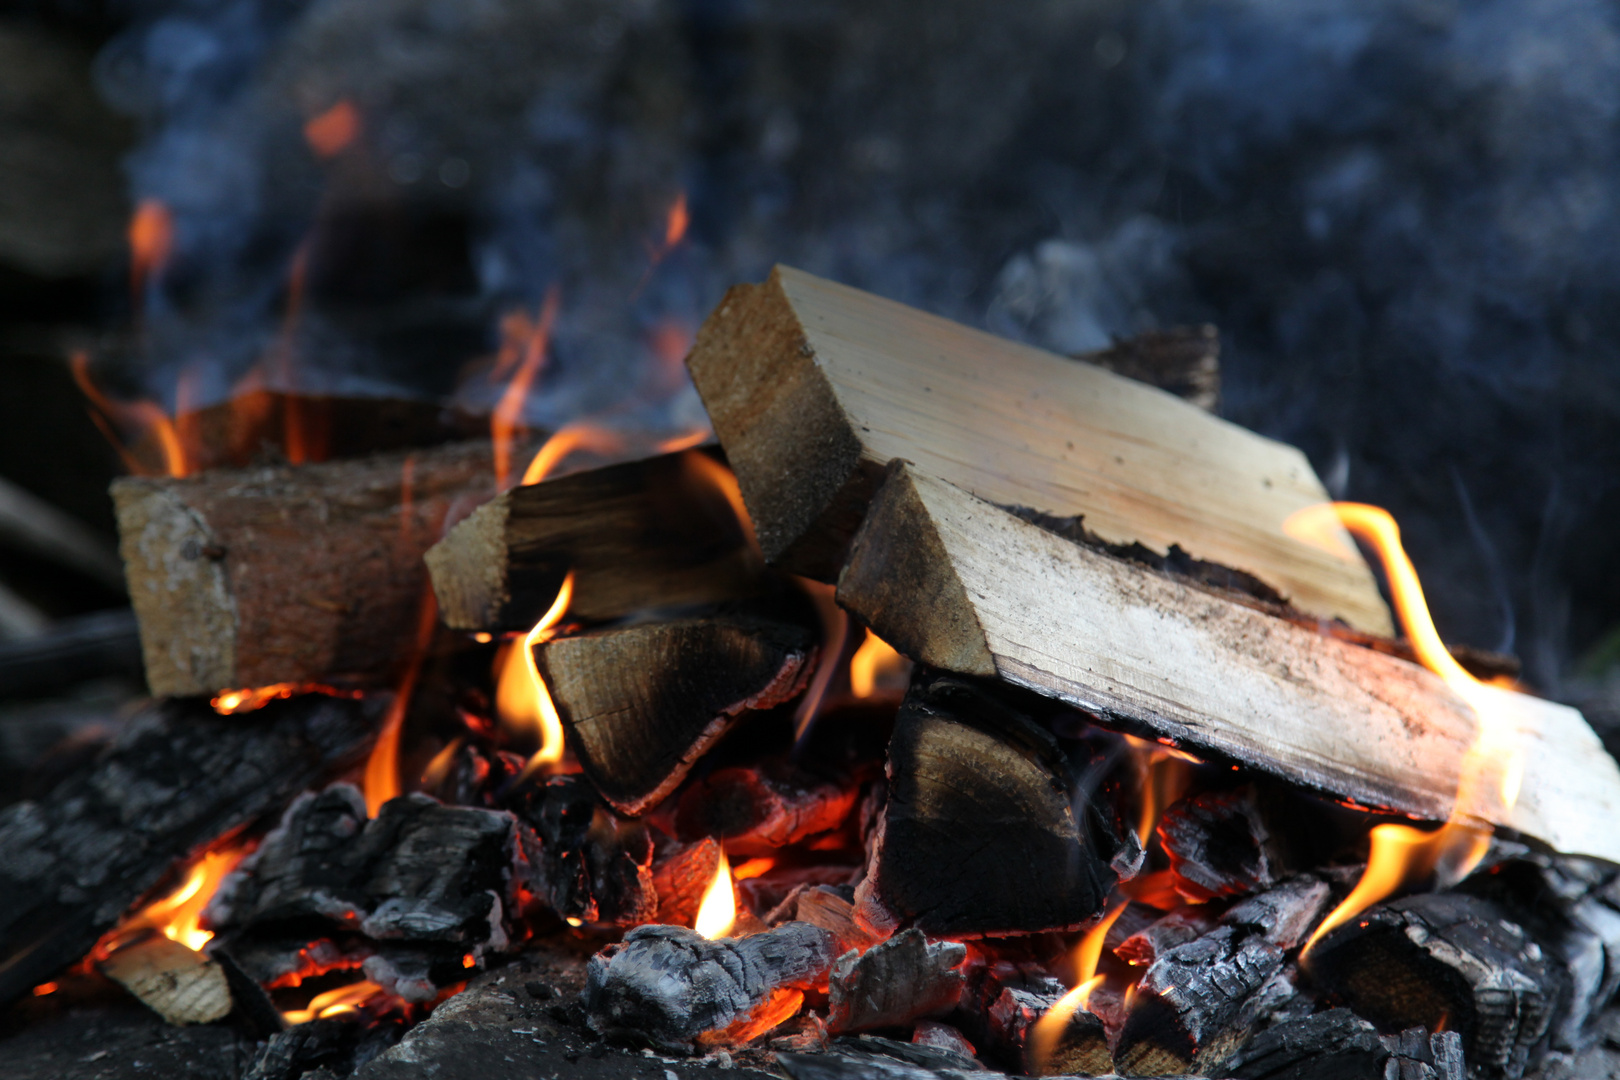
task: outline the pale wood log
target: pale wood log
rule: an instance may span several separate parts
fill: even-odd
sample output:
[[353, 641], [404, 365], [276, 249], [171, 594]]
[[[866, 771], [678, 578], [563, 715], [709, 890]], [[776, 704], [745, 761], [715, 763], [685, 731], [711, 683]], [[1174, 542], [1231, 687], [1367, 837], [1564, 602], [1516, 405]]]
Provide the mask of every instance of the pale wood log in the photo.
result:
[[588, 621], [609, 620], [633, 613], [737, 598], [757, 589], [764, 566], [726, 498], [709, 479], [697, 449], [602, 468], [515, 488], [477, 509], [427, 552], [426, 558], [445, 623], [453, 628], [496, 632], [528, 630], [552, 602], [566, 573], [575, 573], [570, 616]]
[[[874, 502], [838, 584], [838, 600], [898, 650], [926, 664], [970, 675], [998, 678], [1088, 710], [1107, 721], [1164, 736], [1199, 752], [1238, 761], [1367, 807], [1384, 807], [1429, 820], [1445, 820], [1453, 809], [1462, 757], [1475, 738], [1476, 719], [1468, 705], [1433, 675], [1416, 665], [1315, 632], [1227, 598], [1062, 539], [907, 465], [898, 465]], [[1494, 790], [1479, 791], [1462, 812], [1567, 852], [1620, 862], [1620, 834], [1608, 824], [1620, 813], [1620, 772], [1577, 710], [1494, 688], [1486, 695], [1519, 733], [1525, 773], [1517, 804], [1505, 808]]]
[[180, 479], [123, 478], [112, 485], [131, 597], [137, 615], [149, 686], [155, 695], [176, 696], [271, 684], [384, 679], [410, 655], [427, 581], [422, 555], [440, 537], [447, 514], [466, 511], [494, 494], [489, 443], [472, 442], [321, 464], [223, 470]]
[[780, 265], [764, 284], [733, 287], [701, 329], [687, 364], [741, 487], [767, 561], [830, 581], [888, 460], [903, 458], [996, 504], [1028, 506], [1058, 516], [1083, 514], [1087, 529], [1114, 543], [1139, 542], [1161, 553], [1176, 543], [1193, 556], [1252, 573], [1312, 615], [1342, 618], [1360, 630], [1388, 634], [1393, 624], [1372, 577], [1345, 537], [1343, 559], [1287, 537], [1281, 526], [1290, 513], [1329, 498], [1302, 453], [1209, 415], [1186, 401], [1097, 367], [992, 336]]
[[99, 970], [128, 991], [170, 1023], [179, 1025], [209, 1023], [222, 1019], [232, 1010], [233, 1002], [225, 974], [219, 963], [179, 942], [155, 934], [120, 948], [98, 963]]

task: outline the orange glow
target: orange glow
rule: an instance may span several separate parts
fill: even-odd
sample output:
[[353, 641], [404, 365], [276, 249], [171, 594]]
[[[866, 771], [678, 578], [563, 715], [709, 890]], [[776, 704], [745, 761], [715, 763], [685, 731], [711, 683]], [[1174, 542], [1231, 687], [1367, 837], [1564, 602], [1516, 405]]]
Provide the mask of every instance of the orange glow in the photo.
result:
[[106, 956], [145, 931], [155, 931], [193, 950], [200, 950], [213, 936], [213, 932], [200, 928], [201, 915], [226, 875], [238, 865], [247, 852], [245, 846], [231, 846], [203, 854], [188, 866], [181, 884], [165, 896], [150, 903], [124, 920], [97, 943], [92, 955]]
[[320, 693], [335, 697], [358, 699], [364, 695], [362, 690], [344, 690], [317, 683], [279, 683], [262, 687], [226, 690], [211, 699], [211, 704], [215, 711], [222, 715], [231, 715], [254, 711], [276, 700], [286, 699], [299, 694]]
[[776, 859], [768, 857], [755, 857], [747, 860], [731, 870], [733, 880], [746, 880], [760, 876], [774, 868]]
[[712, 437], [712, 431], [706, 427], [693, 430], [686, 434], [669, 438], [656, 445], [657, 453], [672, 453], [698, 446]]
[[1322, 532], [1326, 514], [1375, 549], [1383, 565], [1399, 620], [1420, 662], [1437, 675], [1471, 707], [1477, 718], [1476, 738], [1463, 757], [1451, 818], [1439, 829], [1426, 832], [1406, 825], [1384, 824], [1371, 830], [1368, 867], [1352, 893], [1323, 921], [1302, 950], [1302, 958], [1327, 933], [1398, 890], [1418, 885], [1442, 869], [1448, 881], [1459, 879], [1474, 868], [1487, 851], [1492, 830], [1473, 813], [1487, 800], [1497, 800], [1502, 808], [1511, 808], [1517, 799], [1523, 766], [1515, 731], [1492, 690], [1462, 669], [1445, 647], [1433, 625], [1418, 576], [1401, 543], [1398, 526], [1385, 510], [1364, 504], [1334, 503], [1300, 510], [1285, 523], [1284, 530], [1295, 537]]
[[132, 473], [143, 475], [149, 471], [132, 455], [113, 429], [113, 425], [137, 432], [150, 431], [156, 439], [164, 459], [164, 473], [169, 476], [182, 477], [190, 473], [187, 457], [174, 424], [160, 406], [150, 401], [118, 402], [108, 398], [96, 387], [89, 374], [89, 357], [84, 351], [75, 351], [70, 358], [70, 368], [77, 384], [91, 404], [91, 417], [117, 450]]
[[432, 641], [437, 621], [437, 601], [429, 585], [424, 590], [419, 609], [416, 637], [402, 677], [384, 719], [383, 725], [366, 766], [363, 783], [368, 815], [375, 819], [383, 804], [401, 793], [399, 774], [399, 750], [403, 723], [424, 658]]
[[686, 194], [683, 190], [678, 195], [667, 215], [663, 248], [665, 253], [672, 249], [684, 239], [690, 223], [690, 218]]
[[298, 1025], [317, 1019], [329, 1019], [357, 1013], [360, 1007], [377, 996], [386, 994], [382, 987], [368, 980], [358, 982], [324, 992], [315, 996], [306, 1009], [285, 1011], [281, 1015], [288, 1025]]
[[1191, 765], [1201, 764], [1200, 760], [1178, 749], [1125, 734], [1126, 743], [1134, 750], [1139, 769], [1140, 813], [1138, 825], [1139, 842], [1145, 847], [1164, 810], [1184, 794], [1192, 778]]
[[463, 955], [462, 962], [464, 968], [470, 969], [476, 966], [476, 959], [471, 953]]
[[514, 440], [526, 428], [523, 422], [524, 407], [530, 389], [546, 358], [551, 332], [559, 309], [559, 295], [554, 286], [548, 291], [538, 318], [531, 320], [522, 312], [510, 313], [502, 322], [503, 341], [495, 370], [500, 371], [515, 364], [516, 370], [491, 415], [491, 433], [494, 446], [494, 464], [497, 490], [506, 490], [511, 472], [511, 453]]
[[1030, 1033], [1032, 1056], [1042, 1074], [1075, 1012], [1086, 1010], [1092, 993], [1106, 978], [1096, 973], [1107, 933], [1126, 908], [1127, 903], [1119, 903], [1105, 914], [1100, 921], [1085, 934], [1074, 955], [1079, 983], [1037, 1020]]
[[886, 678], [902, 676], [910, 663], [868, 628], [862, 644], [852, 656], [849, 665], [850, 688], [855, 697], [865, 699], [873, 696], [879, 681]]
[[659, 360], [665, 371], [679, 372], [684, 370], [682, 365], [695, 338], [695, 333], [690, 324], [678, 319], [665, 319], [656, 324], [647, 337], [647, 344], [653, 355]]
[[361, 117], [358, 109], [349, 99], [343, 99], [305, 123], [303, 131], [308, 144], [316, 155], [323, 158], [331, 158], [353, 143], [361, 131]]
[[463, 736], [457, 736], [452, 739], [430, 760], [420, 779], [421, 787], [427, 790], [435, 790], [444, 782], [454, 762], [456, 754], [460, 749], [465, 740]]
[[574, 574], [571, 570], [565, 578], [551, 606], [524, 637], [508, 646], [496, 660], [499, 671], [496, 694], [496, 712], [503, 722], [521, 730], [535, 730], [540, 743], [521, 775], [527, 777], [561, 760], [564, 749], [564, 738], [560, 718], [548, 690], [535, 665], [533, 650], [536, 645], [550, 639], [567, 611], [573, 592]]
[[147, 282], [160, 272], [171, 256], [173, 245], [173, 217], [165, 203], [153, 198], [145, 198], [139, 202], [131, 218], [128, 229], [128, 241], [131, 251], [131, 289], [139, 307], [139, 300]]
[[718, 862], [715, 874], [703, 895], [694, 924], [695, 931], [706, 939], [713, 940], [727, 936], [736, 924], [736, 909], [734, 884], [727, 859], [723, 856]]
[[45, 996], [56, 992], [59, 988], [58, 982], [47, 982], [38, 985], [33, 988], [32, 995], [38, 997]]
[[708, 485], [724, 496], [731, 507], [739, 528], [743, 533], [749, 546], [757, 548], [757, 539], [754, 527], [740, 491], [740, 486], [732, 470], [703, 452], [684, 455], [683, 461], [700, 482]]
[[519, 484], [526, 485], [537, 483], [549, 476], [564, 459], [576, 451], [584, 450], [605, 456], [621, 451], [623, 447], [623, 438], [609, 429], [583, 421], [566, 424], [550, 436], [531, 460]]

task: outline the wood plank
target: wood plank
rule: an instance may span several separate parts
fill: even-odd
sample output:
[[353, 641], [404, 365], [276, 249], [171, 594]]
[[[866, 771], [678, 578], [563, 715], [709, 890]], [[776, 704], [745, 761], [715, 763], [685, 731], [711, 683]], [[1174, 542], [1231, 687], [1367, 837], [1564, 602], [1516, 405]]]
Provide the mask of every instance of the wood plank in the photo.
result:
[[1161, 553], [1177, 543], [1194, 557], [1253, 573], [1313, 616], [1342, 618], [1358, 629], [1387, 635], [1393, 626], [1369, 570], [1358, 558], [1342, 559], [1285, 536], [1281, 523], [1296, 510], [1328, 499], [1302, 452], [1220, 420], [1171, 395], [1088, 364], [1024, 346], [780, 265], [764, 284], [735, 286], [701, 328], [687, 364], [741, 487], [768, 562], [830, 581], [887, 462], [898, 457], [997, 504], [1025, 506], [1060, 516], [1083, 514], [1087, 528], [1113, 543], [1139, 542]]
[[[1412, 663], [1318, 633], [1219, 595], [1066, 540], [900, 462], [875, 499], [838, 583], [837, 599], [897, 649], [923, 663], [970, 675], [999, 678], [1083, 708], [1111, 722], [1172, 739], [1194, 751], [1241, 762], [1355, 803], [1442, 821], [1452, 812], [1460, 764], [1477, 726], [1471, 708], [1435, 676]], [[1562, 852], [1620, 861], [1620, 835], [1609, 824], [1620, 811], [1620, 772], [1577, 710], [1520, 694], [1495, 689], [1489, 693], [1521, 736], [1525, 775], [1517, 804], [1507, 809], [1488, 790], [1461, 812], [1526, 835]]]
[[567, 571], [576, 574], [569, 616], [592, 622], [653, 610], [721, 601], [746, 595], [757, 589], [765, 568], [725, 496], [710, 478], [720, 466], [698, 449], [600, 468], [516, 488], [479, 507], [427, 552], [426, 559], [445, 623], [453, 628], [495, 632], [528, 630], [552, 602]]

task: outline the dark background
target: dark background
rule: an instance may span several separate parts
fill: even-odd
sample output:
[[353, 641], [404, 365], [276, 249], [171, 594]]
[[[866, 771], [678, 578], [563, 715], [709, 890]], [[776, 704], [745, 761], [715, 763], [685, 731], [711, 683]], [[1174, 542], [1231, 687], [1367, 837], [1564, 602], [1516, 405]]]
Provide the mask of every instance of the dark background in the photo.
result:
[[[293, 341], [299, 388], [487, 404], [494, 387], [469, 373], [497, 347], [500, 316], [559, 296], [558, 332], [528, 413], [537, 426], [585, 415], [675, 432], [702, 416], [674, 360], [725, 287], [784, 261], [1024, 340], [1072, 352], [1145, 328], [1212, 320], [1223, 332], [1224, 416], [1304, 448], [1336, 495], [1383, 504], [1397, 514], [1446, 638], [1520, 654], [1534, 685], [1600, 712], [1620, 648], [1620, 217], [1620, 8], [1593, 0], [1455, 3], [1438, 0], [1164, 0], [992, 3], [987, 0], [634, 0], [39, 1], [0, 15], [0, 474], [110, 533], [105, 486], [118, 461], [86, 416], [62, 357], [86, 346], [108, 387], [172, 404], [183, 372], [203, 401], [221, 399], [280, 342]], [[0, 550], [0, 580], [51, 618], [116, 605], [119, 597], [15, 551]], [[138, 297], [130, 295], [124, 229], [135, 198], [161, 199], [175, 217], [175, 254]], [[302, 125], [344, 99], [362, 118], [358, 139], [331, 159], [311, 152]], [[664, 251], [669, 209], [685, 193], [689, 233]], [[307, 267], [296, 326], [288, 330], [292, 267], [301, 250]]]

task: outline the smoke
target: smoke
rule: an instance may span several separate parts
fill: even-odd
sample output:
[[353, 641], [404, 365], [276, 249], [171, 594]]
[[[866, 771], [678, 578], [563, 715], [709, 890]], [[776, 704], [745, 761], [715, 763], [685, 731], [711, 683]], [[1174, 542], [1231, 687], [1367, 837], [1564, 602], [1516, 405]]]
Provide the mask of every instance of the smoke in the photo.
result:
[[[292, 342], [288, 380], [316, 389], [474, 398], [493, 391], [468, 373], [495, 351], [502, 314], [536, 310], [553, 287], [563, 301], [549, 361], [529, 406], [535, 424], [586, 414], [673, 431], [702, 418], [678, 365], [680, 348], [726, 288], [784, 261], [1024, 340], [1071, 352], [1152, 326], [1211, 320], [1222, 328], [1226, 415], [1302, 447], [1354, 497], [1387, 505], [1403, 523], [1444, 634], [1486, 646], [1516, 639], [1541, 684], [1554, 685], [1573, 654], [1620, 618], [1620, 585], [1569, 591], [1570, 577], [1620, 539], [1612, 495], [1620, 474], [1619, 302], [1620, 10], [1596, 0], [1149, 0], [1097, 2], [653, 0], [611, 5], [585, 0], [146, 0], [100, 62], [104, 92], [148, 127], [129, 172], [136, 196], [162, 199], [176, 214], [176, 256], [142, 301], [130, 362], [159, 394], [192, 369], [220, 396], [281, 342]], [[303, 125], [342, 100], [362, 116], [360, 137], [330, 159], [312, 153]], [[672, 206], [684, 195], [691, 225], [678, 244], [665, 245]], [[300, 253], [308, 279], [292, 288]]]

